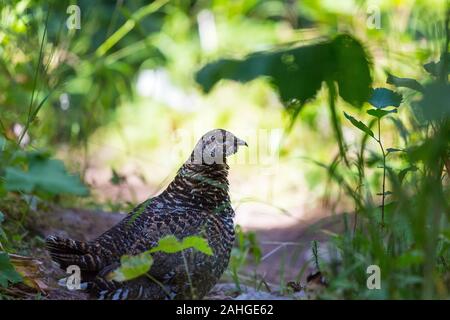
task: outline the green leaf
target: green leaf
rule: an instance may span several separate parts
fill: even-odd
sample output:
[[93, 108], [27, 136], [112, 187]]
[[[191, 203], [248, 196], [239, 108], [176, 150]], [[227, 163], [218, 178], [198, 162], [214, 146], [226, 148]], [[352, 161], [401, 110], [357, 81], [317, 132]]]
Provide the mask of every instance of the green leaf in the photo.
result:
[[125, 255], [121, 257], [121, 266], [109, 275], [108, 278], [117, 281], [125, 281], [133, 279], [145, 274], [149, 271], [153, 263], [153, 259], [151, 253], [157, 252], [176, 253], [186, 249], [193, 248], [205, 254], [209, 255], [213, 254], [212, 249], [210, 248], [206, 239], [196, 236], [189, 236], [180, 241], [174, 235], [169, 235], [160, 239], [158, 245], [150, 250], [149, 250], [138, 255], [132, 256]]
[[367, 100], [370, 96], [371, 92], [371, 86], [372, 80], [370, 72], [371, 63], [368, 56], [360, 42], [359, 42], [354, 38], [346, 34], [336, 37], [332, 43], [334, 54], [336, 58], [336, 73], [334, 77], [339, 86], [339, 95], [347, 102], [356, 107], [361, 107]]
[[181, 242], [174, 236], [173, 235], [169, 235], [164, 237], [159, 240], [158, 245], [150, 250], [150, 252], [158, 252], [175, 253], [184, 250], [184, 247], [183, 247]]
[[387, 115], [391, 113], [397, 113], [397, 110], [395, 109], [391, 110], [373, 109], [371, 109], [367, 111], [367, 115], [368, 114], [375, 117], [380, 119]]
[[262, 251], [257, 238], [255, 232], [249, 232], [245, 234], [248, 240], [248, 246], [256, 264], [260, 264], [262, 257]]
[[423, 92], [423, 87], [417, 80], [408, 78], [403, 78], [397, 77], [389, 73], [387, 73], [388, 77], [387, 78], [387, 83], [390, 84], [394, 85], [397, 87], [404, 87], [415, 90], [419, 92]]
[[197, 236], [190, 236], [186, 237], [180, 242], [174, 235], [170, 235], [164, 237], [160, 239], [158, 245], [150, 250], [150, 252], [157, 252], [174, 253], [182, 251], [189, 248], [193, 248], [199, 251], [208, 255], [212, 255], [213, 254], [212, 250], [209, 246], [207, 240], [201, 237]]
[[391, 106], [395, 107], [399, 107], [399, 106], [402, 101], [402, 96], [399, 94], [391, 90], [384, 88], [378, 88], [374, 89], [371, 96], [368, 102], [376, 108], [379, 109], [385, 108]]
[[0, 286], [4, 287], [4, 288], [8, 287], [9, 282], [13, 283], [17, 283], [22, 281], [22, 278], [11, 263], [8, 254], [4, 252], [0, 252]]
[[4, 220], [4, 216], [3, 212], [0, 211], [0, 222], [1, 224]]
[[375, 138], [374, 134], [370, 128], [365, 125], [365, 124], [344, 112], [344, 115], [353, 125], [354, 126], [367, 134], [372, 137]]
[[354, 106], [359, 107], [369, 98], [371, 90], [370, 62], [363, 47], [356, 39], [348, 35], [340, 35], [333, 39], [315, 44], [273, 51], [256, 52], [242, 59], [222, 59], [206, 65], [196, 73], [196, 80], [202, 87], [205, 92], [209, 92], [222, 78], [242, 82], [247, 82], [260, 77], [268, 77], [279, 93], [282, 101], [288, 106], [294, 101], [300, 102], [294, 105], [300, 107], [307, 101], [314, 98], [324, 81], [333, 81], [338, 84], [340, 96], [346, 101]]
[[209, 92], [216, 83], [222, 79], [228, 79], [245, 83], [260, 77], [266, 76], [278, 91], [283, 102], [287, 104], [294, 100], [299, 101], [301, 105], [308, 100], [314, 98], [327, 74], [332, 67], [327, 65], [331, 62], [332, 57], [329, 43], [321, 43], [313, 45], [300, 47], [272, 52], [256, 52], [241, 60], [228, 59], [224, 59], [205, 65], [196, 75], [196, 80], [203, 88], [205, 92]]
[[149, 252], [144, 252], [140, 254], [133, 256], [125, 255], [121, 257], [121, 266], [117, 269], [111, 274], [109, 276], [110, 279], [121, 282], [133, 279], [143, 275], [147, 273], [150, 269], [153, 263], [153, 258]]
[[12, 191], [21, 191], [29, 193], [34, 189], [35, 184], [32, 177], [26, 172], [23, 172], [22, 170], [11, 167], [7, 167], [5, 170], [5, 186], [7, 190]]
[[450, 117], [450, 86], [448, 83], [434, 82], [425, 86], [424, 93], [422, 99], [418, 102], [418, 106], [426, 120], [441, 120]]
[[62, 161], [53, 159], [48, 159], [38, 155], [34, 155], [29, 160], [29, 167], [28, 171], [24, 171], [21, 169], [14, 167], [7, 167], [5, 170], [5, 186], [8, 191], [22, 191], [28, 193], [38, 191], [45, 192], [53, 195], [60, 194], [72, 194], [82, 196], [88, 195], [88, 189], [83, 185], [78, 177], [68, 174]]
[[404, 151], [402, 149], [392, 148], [387, 148], [386, 150], [388, 154], [391, 153]]
[[206, 239], [196, 236], [189, 236], [183, 239], [183, 246], [186, 248], [191, 248], [191, 247], [203, 253], [208, 255], [212, 255], [213, 253]]

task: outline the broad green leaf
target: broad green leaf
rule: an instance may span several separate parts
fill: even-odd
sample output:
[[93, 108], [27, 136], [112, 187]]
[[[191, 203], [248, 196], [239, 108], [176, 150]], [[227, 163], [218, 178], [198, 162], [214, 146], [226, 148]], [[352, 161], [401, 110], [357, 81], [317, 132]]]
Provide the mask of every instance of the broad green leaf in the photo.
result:
[[109, 275], [110, 279], [121, 282], [133, 279], [143, 275], [149, 271], [153, 263], [153, 259], [149, 252], [144, 252], [140, 254], [133, 256], [125, 255], [121, 257], [121, 266]]
[[402, 96], [399, 94], [391, 90], [384, 88], [377, 88], [375, 89], [374, 89], [371, 96], [369, 100], [369, 103], [376, 108], [379, 109], [385, 108], [391, 106], [395, 107], [399, 107], [399, 106], [402, 101]]
[[4, 220], [4, 216], [3, 212], [0, 211], [0, 222], [1, 224]]
[[346, 101], [354, 106], [359, 107], [369, 98], [371, 90], [370, 62], [362, 45], [355, 39], [348, 35], [340, 35], [333, 39], [315, 44], [274, 51], [257, 52], [242, 59], [222, 59], [204, 66], [196, 75], [196, 80], [202, 87], [205, 92], [209, 92], [222, 78], [242, 82], [247, 82], [259, 77], [267, 77], [278, 91], [283, 102], [288, 106], [293, 101], [299, 101], [296, 105], [300, 107], [307, 101], [314, 98], [324, 81], [332, 81], [337, 82], [340, 96]]
[[313, 45], [300, 47], [272, 52], [260, 52], [254, 53], [242, 60], [224, 59], [206, 65], [196, 74], [196, 81], [201, 85], [205, 92], [209, 92], [216, 83], [222, 79], [227, 79], [245, 83], [260, 77], [266, 76], [278, 91], [281, 99], [285, 104], [297, 99], [301, 104], [314, 97], [322, 85], [322, 81], [326, 78], [326, 74], [331, 72], [332, 67], [327, 65], [331, 62], [332, 57], [329, 43], [321, 43]]
[[397, 113], [397, 110], [395, 109], [391, 110], [373, 109], [371, 109], [367, 111], [367, 115], [368, 114], [375, 117], [380, 119], [387, 115], [391, 113]]
[[336, 36], [332, 43], [333, 51], [336, 58], [336, 73], [334, 78], [338, 85], [339, 91], [339, 95], [347, 102], [356, 107], [361, 107], [366, 100], [370, 97], [372, 80], [370, 72], [371, 63], [368, 56], [360, 42], [347, 34]]
[[8, 283], [17, 283], [22, 281], [22, 278], [11, 263], [8, 254], [5, 252], [0, 252], [0, 286], [4, 287], [4, 288], [8, 287]]
[[82, 196], [88, 195], [88, 190], [82, 183], [78, 177], [68, 174], [62, 161], [53, 159], [49, 159], [38, 156], [32, 156], [29, 161], [29, 167], [28, 171], [24, 171], [21, 169], [14, 167], [7, 167], [5, 170], [5, 186], [8, 191], [21, 191], [29, 193], [38, 191], [48, 193], [53, 195], [60, 194], [72, 194]]
[[365, 124], [344, 112], [344, 115], [353, 125], [354, 126], [367, 134], [372, 137], [375, 138], [374, 134], [370, 128], [365, 125]]
[[158, 252], [175, 253], [184, 250], [184, 247], [183, 247], [181, 242], [174, 236], [173, 235], [169, 235], [164, 237], [159, 240], [158, 245], [150, 250], [150, 252]]
[[212, 250], [209, 246], [207, 240], [201, 237], [197, 236], [190, 236], [186, 237], [180, 242], [174, 235], [170, 235], [164, 237], [160, 239], [158, 245], [150, 250], [150, 252], [159, 252], [174, 253], [182, 251], [186, 249], [193, 248], [199, 251], [208, 255], [212, 255], [213, 254]]
[[7, 167], [5, 170], [5, 186], [7, 190], [12, 191], [21, 191], [29, 193], [33, 190], [35, 186], [35, 182], [34, 182], [32, 177], [28, 173], [16, 168], [12, 167]]
[[183, 246], [186, 248], [193, 248], [203, 253], [208, 255], [212, 255], [213, 253], [206, 239], [196, 236], [189, 236], [183, 239]]

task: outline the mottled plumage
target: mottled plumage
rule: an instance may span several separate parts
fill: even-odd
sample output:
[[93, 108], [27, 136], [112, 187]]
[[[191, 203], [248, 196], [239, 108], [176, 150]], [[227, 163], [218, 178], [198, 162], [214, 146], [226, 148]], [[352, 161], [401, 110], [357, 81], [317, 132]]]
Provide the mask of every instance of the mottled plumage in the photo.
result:
[[[233, 210], [230, 203], [227, 177], [229, 168], [226, 162], [226, 157], [238, 151], [238, 146], [247, 144], [221, 128], [206, 133], [197, 144], [188, 160], [179, 170], [175, 178], [161, 194], [142, 203], [131, 212], [118, 224], [94, 240], [86, 243], [74, 240], [55, 237], [49, 237], [46, 242], [52, 258], [64, 269], [71, 265], [78, 265], [82, 272], [83, 281], [87, 282], [89, 292], [102, 299], [169, 299], [200, 298], [207, 294], [219, 279], [227, 266], [234, 239]], [[120, 256], [125, 255], [136, 255], [157, 245], [159, 239], [168, 235], [174, 235], [180, 240], [187, 236], [196, 235], [206, 238], [214, 254], [210, 256], [190, 248], [180, 253], [168, 254], [159, 252], [152, 254], [154, 261], [148, 275], [124, 282], [109, 281], [106, 276], [120, 265]], [[187, 262], [189, 273], [188, 277], [183, 258]]]

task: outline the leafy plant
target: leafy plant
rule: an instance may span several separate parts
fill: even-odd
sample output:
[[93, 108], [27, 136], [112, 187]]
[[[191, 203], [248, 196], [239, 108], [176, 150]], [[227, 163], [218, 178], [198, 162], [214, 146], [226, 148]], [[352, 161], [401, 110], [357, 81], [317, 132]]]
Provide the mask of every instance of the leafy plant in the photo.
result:
[[240, 272], [244, 266], [248, 264], [249, 262], [253, 262], [256, 266], [261, 262], [262, 256], [262, 250], [260, 246], [257, 238], [255, 232], [249, 231], [245, 233], [239, 225], [236, 228], [236, 235], [237, 245], [232, 249], [230, 261], [229, 266], [229, 270], [231, 274], [231, 277], [238, 291], [241, 291], [241, 287]]
[[[450, 123], [448, 75], [450, 34], [449, 30], [450, 12], [447, 7], [445, 22], [445, 39], [440, 61], [425, 64], [424, 69], [430, 73], [431, 78], [418, 80], [399, 77], [388, 73], [387, 83], [400, 89], [372, 88], [371, 61], [362, 44], [349, 35], [339, 35], [330, 40], [316, 42], [308, 45], [255, 53], [241, 59], [222, 59], [205, 65], [196, 75], [196, 80], [207, 93], [223, 78], [244, 83], [264, 76], [275, 88], [286, 108], [292, 115], [291, 127], [305, 105], [314, 98], [324, 82], [328, 91], [329, 113], [340, 152], [329, 164], [317, 163], [327, 170], [328, 177], [338, 188], [339, 199], [350, 199], [354, 205], [354, 214], [343, 214], [344, 232], [333, 235], [330, 250], [336, 258], [332, 262], [322, 261], [320, 268], [330, 282], [324, 296], [330, 298], [447, 298], [450, 288], [448, 284], [449, 264], [448, 237], [450, 210], [448, 177], [450, 173]], [[356, 153], [350, 153], [343, 136], [337, 108], [338, 97], [358, 109], [367, 103], [373, 106], [364, 113], [369, 120], [360, 119], [344, 111], [344, 117], [363, 134], [358, 140]], [[366, 268], [374, 263], [382, 270], [382, 290], [368, 290], [366, 284], [367, 277]], [[234, 247], [230, 268], [239, 287], [238, 269], [244, 262], [245, 251]], [[403, 145], [385, 146], [389, 135], [402, 138]], [[395, 126], [395, 130], [388, 127], [389, 122]], [[353, 217], [353, 228], [349, 225]]]
[[271, 52], [262, 52], [254, 53], [242, 60], [230, 59], [223, 59], [206, 65], [196, 74], [196, 80], [206, 92], [210, 91], [217, 82], [222, 79], [228, 79], [243, 82], [247, 82], [262, 76], [267, 76], [278, 91], [282, 100], [287, 103], [297, 101], [302, 105], [307, 101], [314, 98], [323, 83], [334, 82], [338, 85], [340, 96], [349, 103], [359, 108], [369, 97], [371, 80], [369, 59], [361, 44], [355, 39], [348, 35], [340, 35], [329, 41]]
[[22, 170], [21, 168], [9, 166], [5, 168], [5, 186], [7, 191], [19, 191], [27, 193], [37, 192], [51, 195], [64, 194], [71, 194], [80, 196], [84, 196], [88, 194], [88, 189], [83, 185], [78, 177], [68, 174], [62, 161], [48, 158], [42, 153], [30, 153], [26, 155], [28, 170]]
[[153, 263], [153, 260], [150, 253], [147, 250], [146, 252], [133, 256], [125, 255], [121, 257], [120, 262], [120, 267], [114, 271], [115, 272], [111, 275], [111, 279], [121, 282], [133, 279], [145, 274], [149, 271]]
[[[382, 137], [381, 119], [387, 117], [393, 120], [402, 99], [400, 95], [389, 89], [375, 89], [372, 97], [369, 101], [375, 108], [366, 112], [375, 119], [378, 129], [376, 135], [372, 130], [373, 120], [369, 126], [346, 114], [347, 119], [357, 128], [364, 133], [358, 163], [358, 181], [365, 181], [364, 165], [369, 162], [365, 160], [366, 138], [372, 139], [380, 146], [383, 173], [382, 180], [382, 192], [377, 194], [382, 197], [380, 210], [371, 204], [370, 187], [361, 182], [356, 189], [351, 187], [351, 182], [341, 175], [336, 175], [332, 178], [341, 185], [346, 186], [348, 193], [356, 202], [355, 227], [351, 231], [346, 220], [344, 234], [334, 237], [334, 243], [341, 253], [340, 266], [326, 265], [331, 276], [330, 287], [325, 297], [336, 297], [392, 298], [401, 297], [425, 298], [446, 297], [440, 288], [448, 288], [446, 281], [449, 272], [448, 265], [449, 254], [446, 238], [449, 228], [450, 207], [448, 201], [450, 194], [447, 177], [450, 171], [447, 165], [450, 153], [450, 118], [448, 112], [448, 76], [429, 80], [425, 85], [414, 79], [401, 78], [388, 74], [388, 83], [412, 91], [412, 95], [419, 95], [420, 99], [412, 101], [410, 121], [413, 125], [408, 131], [398, 118], [394, 122], [406, 139], [404, 148], [384, 148]], [[365, 286], [365, 266], [376, 263], [382, 271], [382, 290], [378, 291], [367, 290]], [[406, 167], [396, 170], [386, 163], [387, 156], [398, 154], [397, 163], [407, 163]], [[356, 218], [359, 214], [365, 217], [356, 228]], [[385, 203], [386, 195], [392, 195], [392, 200], [389, 204]], [[393, 191], [386, 191], [388, 181]], [[385, 227], [378, 228], [377, 220]], [[381, 219], [376, 219], [375, 215], [381, 213]], [[411, 177], [405, 182], [408, 172]], [[436, 63], [444, 67], [447, 63]]]
[[10, 261], [8, 254], [5, 252], [0, 252], [0, 286], [4, 287], [5, 289], [11, 283], [17, 283], [22, 281], [22, 277], [20, 275], [14, 268]]
[[[0, 31], [1, 59], [0, 70], [4, 76], [0, 82], [0, 92], [9, 92], [0, 101], [3, 112], [1, 122], [2, 131], [7, 131], [17, 123], [24, 127], [15, 139], [23, 145], [26, 134], [31, 141], [38, 140], [44, 143], [65, 143], [78, 144], [86, 140], [94, 130], [111, 119], [110, 114], [122, 100], [133, 98], [132, 83], [130, 79], [136, 76], [141, 64], [153, 62], [164, 63], [165, 57], [154, 45], [151, 37], [161, 26], [164, 16], [159, 9], [167, 4], [166, 0], [155, 1], [149, 4], [141, 0], [129, 4], [99, 3], [95, 10], [90, 10], [91, 2], [83, 0], [76, 2], [83, 14], [81, 31], [76, 29], [70, 30], [66, 28], [67, 12], [67, 3], [54, 1], [47, 4], [30, 1], [5, 1], [0, 11], [0, 15], [9, 17], [2, 20]], [[22, 59], [14, 59], [19, 55]]]
[[212, 250], [209, 246], [206, 239], [198, 236], [189, 236], [184, 238], [180, 241], [174, 235], [168, 235], [159, 240], [158, 245], [149, 250], [134, 256], [130, 256], [126, 255], [121, 257], [121, 266], [111, 274], [110, 278], [116, 281], [125, 281], [133, 279], [146, 274], [150, 269], [153, 264], [153, 259], [151, 255], [152, 253], [161, 252], [172, 254], [180, 252], [191, 248], [209, 256], [213, 254]]
[[[376, 141], [380, 147], [382, 155], [382, 167], [383, 171], [382, 184], [382, 192], [376, 195], [382, 196], [381, 207], [381, 222], [384, 226], [385, 214], [385, 197], [392, 192], [386, 190], [386, 172], [387, 168], [386, 163], [386, 156], [390, 153], [402, 150], [399, 149], [391, 148], [385, 149], [382, 142], [381, 133], [381, 119], [387, 115], [393, 113], [397, 113], [397, 108], [399, 107], [402, 100], [402, 96], [386, 88], [375, 88], [369, 101], [375, 108], [367, 111], [368, 114], [376, 118], [378, 130], [377, 137], [370, 128], [360, 121], [357, 120], [344, 112], [345, 116], [352, 124], [354, 126], [368, 135]], [[388, 107], [394, 107], [394, 109], [388, 110], [384, 109]]]
[[150, 253], [159, 252], [171, 253], [175, 253], [180, 252], [187, 249], [192, 248], [203, 253], [207, 255], [211, 255], [213, 254], [212, 250], [209, 246], [207, 240], [201, 237], [197, 236], [189, 236], [182, 239], [180, 242], [175, 236], [169, 235], [159, 240], [158, 245], [155, 247], [149, 250]]

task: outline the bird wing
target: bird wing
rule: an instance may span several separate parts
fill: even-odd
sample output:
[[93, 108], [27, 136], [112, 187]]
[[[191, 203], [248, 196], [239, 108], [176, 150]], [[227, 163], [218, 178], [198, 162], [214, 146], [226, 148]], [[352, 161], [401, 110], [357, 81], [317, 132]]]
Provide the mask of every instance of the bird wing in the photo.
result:
[[[157, 246], [160, 239], [166, 236], [173, 235], [180, 240], [186, 237], [195, 235], [202, 236], [206, 227], [206, 218], [207, 212], [185, 209], [178, 209], [168, 210], [147, 222], [142, 234], [132, 247], [130, 254], [135, 255], [153, 248]], [[181, 253], [152, 252], [153, 264], [150, 273], [153, 277], [160, 279], [167, 278], [175, 266], [185, 265]]]
[[[156, 214], [147, 207], [143, 213], [136, 217], [130, 215], [125, 219], [133, 219], [132, 222], [123, 221], [126, 223], [131, 223], [130, 230], [136, 230], [139, 225], [139, 234], [134, 234], [135, 241], [127, 250], [127, 255], [136, 255], [151, 249], [157, 246], [160, 239], [168, 235], [174, 235], [180, 240], [187, 236], [199, 234], [206, 222], [203, 218], [208, 213], [197, 211], [193, 212], [189, 210], [176, 208], [171, 210], [165, 210]], [[115, 262], [100, 271], [97, 278], [94, 282], [94, 292], [103, 298], [110, 299], [117, 297], [120, 299], [124, 298], [124, 292], [129, 297], [141, 297], [146, 294], [153, 296], [157, 293], [149, 294], [147, 290], [158, 292], [163, 295], [162, 298], [166, 295], [166, 291], [170, 291], [170, 284], [167, 289], [161, 288], [161, 284], [168, 284], [178, 277], [183, 279], [186, 275], [185, 262], [181, 252], [176, 253], [152, 252], [153, 263], [151, 268], [148, 273], [149, 277], [156, 280], [159, 284], [151, 283], [147, 277], [142, 277], [122, 283], [108, 280], [108, 274], [121, 265]], [[141, 284], [144, 281], [148, 281], [146, 285]]]

